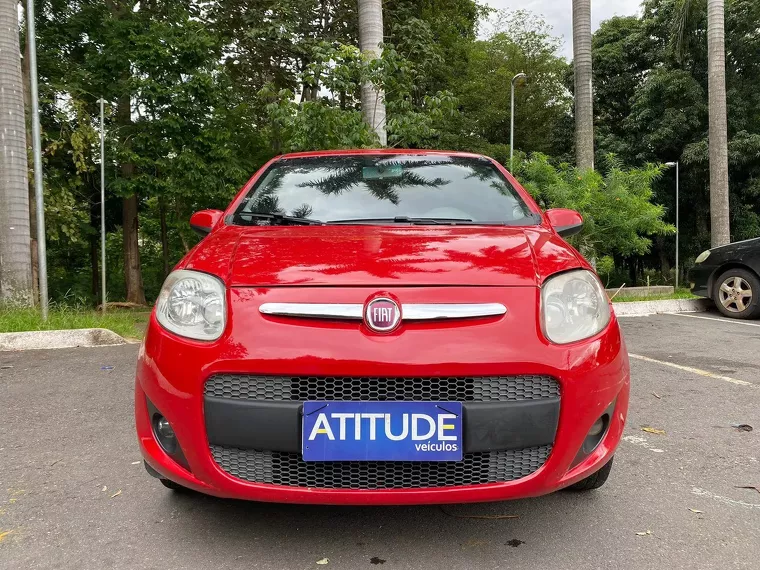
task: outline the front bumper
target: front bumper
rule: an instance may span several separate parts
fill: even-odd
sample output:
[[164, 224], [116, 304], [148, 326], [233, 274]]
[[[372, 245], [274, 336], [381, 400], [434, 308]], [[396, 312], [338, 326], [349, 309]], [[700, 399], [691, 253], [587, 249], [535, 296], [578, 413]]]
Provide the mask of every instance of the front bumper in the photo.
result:
[[[357, 335], [356, 326], [344, 323], [312, 323], [307, 327], [295, 327], [291, 321], [261, 318], [248, 290], [231, 290], [230, 307], [235, 318], [224, 337], [214, 344], [188, 341], [166, 332], [152, 318], [138, 361], [136, 388], [136, 425], [142, 453], [149, 465], [164, 477], [195, 490], [220, 497], [279, 502], [338, 504], [400, 504], [490, 501], [543, 495], [577, 482], [602, 467], [610, 459], [620, 441], [627, 412], [629, 388], [629, 368], [624, 343], [614, 317], [609, 327], [594, 339], [561, 347], [543, 341], [537, 326], [516, 328], [516, 323], [536, 323], [537, 289], [512, 290], [512, 309], [507, 316], [472, 325], [456, 324], [435, 328], [425, 325], [408, 326], [389, 336]], [[225, 471], [217, 446], [220, 438], [259, 436], [249, 430], [225, 430], [224, 413], [212, 412], [214, 402], [204, 397], [205, 381], [217, 374], [249, 374], [254, 371], [259, 374], [339, 375], [385, 377], [546, 375], [555, 378], [560, 383], [561, 399], [551, 451], [529, 475], [510, 481], [438, 487], [377, 489], [320, 488], [246, 481]], [[265, 445], [278, 446], [278, 453], [295, 453], [292, 434], [297, 432], [297, 407], [289, 427], [273, 429], [260, 441], [223, 441], [225, 449], [253, 448]], [[148, 405], [153, 405], [173, 424], [186, 468], [163, 451], [153, 433]], [[590, 428], [606, 411], [610, 417], [602, 441], [587, 455], [581, 451]], [[258, 327], [266, 327], [266, 344], [254, 335]], [[270, 302], [278, 292], [274, 290], [256, 295]], [[488, 443], [495, 449], [517, 445], [513, 442], [501, 442]], [[444, 297], [463, 293], [447, 290], [432, 293]], [[414, 301], [415, 289], [398, 292]], [[352, 346], [346, 358], [336, 359], [335, 355], [346, 354], [346, 346]], [[282, 435], [286, 442], [271, 443]], [[217, 419], [209, 424], [209, 412]]]
[[704, 263], [695, 265], [689, 270], [688, 279], [691, 285], [691, 290], [694, 295], [707, 298], [712, 298], [713, 294], [712, 292], [714, 275], [717, 268], [718, 267]]

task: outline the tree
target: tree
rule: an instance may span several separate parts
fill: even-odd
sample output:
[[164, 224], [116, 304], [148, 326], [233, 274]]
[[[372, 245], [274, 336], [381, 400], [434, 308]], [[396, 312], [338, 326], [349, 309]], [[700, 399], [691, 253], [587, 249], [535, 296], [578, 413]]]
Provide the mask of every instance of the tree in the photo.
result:
[[615, 17], [602, 23], [593, 38], [593, 78], [594, 92], [595, 136], [598, 146], [598, 150], [602, 155], [614, 153], [627, 163], [635, 159], [630, 154], [632, 132], [626, 122], [632, 111], [632, 103], [653, 66], [658, 54], [655, 39], [647, 32], [643, 18], [633, 17]]
[[553, 208], [569, 208], [579, 211], [584, 217], [584, 226], [581, 234], [573, 239], [573, 243], [588, 257], [600, 258], [613, 255], [625, 258], [647, 253], [652, 246], [651, 236], [673, 234], [676, 229], [663, 221], [664, 207], [652, 203], [653, 194], [652, 185], [661, 175], [664, 167], [648, 164], [641, 168], [626, 169], [615, 157], [606, 157], [605, 164], [606, 173], [575, 168], [565, 164], [557, 168], [551, 165], [545, 156], [537, 153], [520, 165], [518, 174], [525, 187], [544, 209]]
[[581, 169], [594, 169], [594, 136], [593, 91], [592, 41], [591, 24], [591, 0], [573, 0], [573, 50], [574, 54], [575, 102], [576, 148], [577, 166]]
[[23, 88], [18, 29], [18, 2], [14, 0], [0, 0], [0, 86], [0, 131], [4, 140], [0, 146], [0, 301], [27, 304], [32, 303], [32, 279], [26, 137]]
[[[679, 160], [681, 164], [681, 254], [687, 265], [702, 251], [711, 245], [710, 168], [709, 131], [708, 14], [706, 0], [645, 0], [640, 17], [616, 18], [604, 22], [594, 36], [595, 118], [599, 154], [615, 153], [627, 166]], [[734, 241], [760, 236], [760, 93], [760, 27], [760, 3], [755, 0], [733, 0], [725, 5], [725, 75], [727, 99], [728, 155], [730, 190], [730, 228]], [[675, 172], [670, 170], [654, 186], [654, 201], [666, 207], [666, 221], [675, 222]], [[652, 254], [641, 261], [667, 269], [674, 257], [674, 240], [664, 239], [654, 244]]]
[[710, 190], [711, 234], [712, 248], [730, 243], [728, 150], [728, 135], [726, 89], [725, 22], [725, 11], [724, 0], [707, 0], [708, 20], [708, 67]]
[[[359, 43], [361, 51], [371, 59], [378, 59], [382, 56], [383, 26], [382, 0], [358, 0], [359, 10]], [[365, 120], [377, 134], [381, 147], [387, 145], [387, 139], [385, 123], [386, 119], [384, 92], [370, 82], [366, 81], [362, 85], [361, 91], [362, 95], [362, 113]]]
[[518, 72], [529, 71], [528, 84], [516, 91], [516, 101], [515, 146], [525, 153], [540, 152], [556, 156], [559, 150], [555, 144], [555, 133], [571, 112], [572, 101], [564, 84], [565, 78], [569, 73], [569, 65], [558, 53], [562, 39], [553, 36], [550, 27], [540, 18], [526, 11], [502, 12], [491, 34], [487, 39], [474, 42], [471, 46], [468, 63], [461, 72], [454, 92], [460, 105], [462, 126], [458, 128], [460, 141], [456, 148], [476, 148], [478, 144], [474, 137], [463, 137], [460, 133], [471, 133], [491, 144], [507, 145], [509, 141], [510, 111], [510, 81]]

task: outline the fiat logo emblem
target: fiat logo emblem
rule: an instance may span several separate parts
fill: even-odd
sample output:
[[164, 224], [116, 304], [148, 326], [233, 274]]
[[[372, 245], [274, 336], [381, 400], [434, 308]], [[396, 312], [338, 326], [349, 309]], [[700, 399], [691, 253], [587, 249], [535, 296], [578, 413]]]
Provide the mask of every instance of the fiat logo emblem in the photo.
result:
[[366, 305], [365, 312], [365, 324], [372, 330], [376, 332], [389, 332], [395, 329], [399, 324], [401, 317], [401, 312], [397, 303], [391, 299], [384, 297], [379, 297], [372, 300]]

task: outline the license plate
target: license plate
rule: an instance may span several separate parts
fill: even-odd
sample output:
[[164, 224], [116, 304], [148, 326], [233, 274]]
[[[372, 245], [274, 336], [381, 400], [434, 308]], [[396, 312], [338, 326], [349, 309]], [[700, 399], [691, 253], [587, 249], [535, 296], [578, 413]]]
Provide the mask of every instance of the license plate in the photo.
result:
[[302, 452], [304, 461], [461, 461], [463, 455], [462, 424], [462, 402], [372, 402], [308, 401], [303, 404]]

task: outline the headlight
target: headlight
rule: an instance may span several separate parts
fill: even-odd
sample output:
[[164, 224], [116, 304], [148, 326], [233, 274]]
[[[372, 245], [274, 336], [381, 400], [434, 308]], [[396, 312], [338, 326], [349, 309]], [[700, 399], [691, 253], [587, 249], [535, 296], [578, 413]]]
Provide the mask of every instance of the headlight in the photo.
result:
[[594, 274], [586, 270], [576, 270], [550, 277], [543, 285], [541, 309], [545, 336], [551, 341], [558, 344], [565, 344], [591, 337], [605, 328], [610, 320], [610, 310], [607, 296], [598, 279]]
[[176, 270], [168, 276], [162, 288], [157, 301], [156, 315], [159, 323], [168, 330], [182, 336], [199, 340], [217, 340], [224, 331], [226, 320], [226, 311], [225, 288], [222, 282], [217, 278], [207, 274], [188, 270]]
[[698, 264], [702, 263], [708, 259], [711, 253], [710, 250], [708, 250], [703, 252], [696, 258], [695, 263]]

